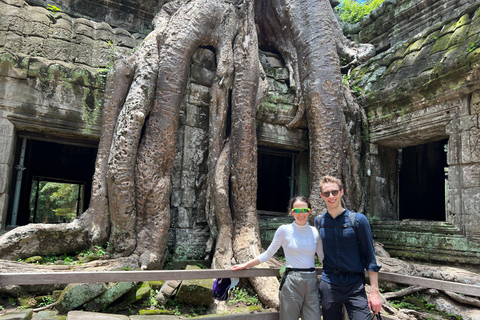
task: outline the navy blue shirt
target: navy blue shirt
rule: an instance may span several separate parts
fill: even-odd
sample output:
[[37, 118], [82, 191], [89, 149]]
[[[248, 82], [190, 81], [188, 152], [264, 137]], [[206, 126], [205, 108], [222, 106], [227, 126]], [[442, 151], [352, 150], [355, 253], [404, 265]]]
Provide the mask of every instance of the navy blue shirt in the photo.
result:
[[364, 270], [378, 272], [382, 266], [377, 266], [372, 235], [369, 223], [365, 215], [356, 212], [356, 218], [359, 238], [364, 257], [363, 259], [355, 232], [350, 222], [348, 215], [350, 211], [347, 209], [334, 219], [328, 212], [323, 217], [323, 228], [321, 223], [322, 215], [315, 217], [315, 225], [319, 231], [320, 236], [322, 240], [325, 257], [323, 263], [322, 280], [332, 284], [345, 286], [357, 281], [360, 277], [364, 277]]

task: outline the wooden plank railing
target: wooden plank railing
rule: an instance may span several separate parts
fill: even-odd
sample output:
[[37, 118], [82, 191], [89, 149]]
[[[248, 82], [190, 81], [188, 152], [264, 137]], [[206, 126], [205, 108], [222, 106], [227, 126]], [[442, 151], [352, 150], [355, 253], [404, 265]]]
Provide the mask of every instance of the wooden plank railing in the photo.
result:
[[[245, 278], [279, 276], [279, 269], [257, 268], [245, 269], [247, 270], [236, 271], [215, 269], [193, 270], [128, 271], [77, 272], [13, 273], [0, 273], [0, 285], [25, 285], [48, 284], [87, 283], [108, 282], [152, 281], [157, 280], [181, 280], [204, 279], [227, 278]], [[379, 272], [379, 280], [409, 285], [413, 285], [445, 291], [450, 291], [471, 296], [480, 297], [480, 286], [476, 285], [471, 285], [454, 282], [383, 272]], [[278, 320], [278, 312], [265, 313], [225, 316], [220, 317], [223, 320], [243, 320], [247, 319]], [[319, 276], [322, 272], [322, 268], [317, 268], [316, 271]], [[219, 317], [214, 318], [205, 318], [202, 320], [213, 319], [219, 319]], [[394, 319], [387, 316], [385, 319]]]
[[[0, 285], [24, 285], [47, 284], [88, 283], [103, 282], [128, 282], [133, 281], [174, 280], [208, 279], [223, 278], [243, 278], [279, 276], [279, 269], [259, 268], [252, 268], [244, 270], [237, 271], [214, 269], [192, 270], [126, 271], [79, 272], [57, 272], [23, 273], [0, 273]], [[480, 286], [413, 276], [382, 272], [379, 272], [379, 280], [411, 285], [417, 285], [422, 287], [454, 292], [472, 296], [480, 297]], [[321, 274], [322, 268], [316, 268], [317, 274]]]

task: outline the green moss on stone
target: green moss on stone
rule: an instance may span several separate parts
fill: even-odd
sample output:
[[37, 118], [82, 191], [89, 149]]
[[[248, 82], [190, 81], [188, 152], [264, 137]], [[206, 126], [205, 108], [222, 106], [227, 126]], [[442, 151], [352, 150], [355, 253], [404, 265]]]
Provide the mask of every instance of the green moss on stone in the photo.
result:
[[452, 36], [452, 33], [449, 33], [437, 39], [437, 41], [433, 44], [431, 49], [430, 51], [430, 55], [431, 55], [437, 52], [446, 50], [448, 47], [450, 40]]
[[468, 34], [469, 27], [468, 25], [464, 25], [456, 30], [452, 35], [448, 44], [448, 47], [453, 47], [464, 43], [466, 39]]
[[395, 60], [387, 69], [385, 73], [385, 75], [393, 74], [397, 73], [400, 68], [404, 62], [403, 63], [403, 59], [399, 59], [401, 60]]
[[471, 23], [471, 20], [469, 14], [464, 14], [457, 22], [455, 28], [456, 30], [461, 27], [467, 25]]
[[447, 34], [449, 33], [453, 33], [455, 30], [457, 26], [457, 20], [453, 21], [444, 26], [440, 32], [440, 36], [442, 37]]
[[480, 63], [480, 47], [478, 48], [477, 48], [468, 54], [466, 60], [469, 65], [470, 63], [470, 65], [472, 69], [475, 68], [475, 69], [479, 67]]
[[420, 39], [419, 39], [412, 44], [409, 45], [404, 54], [404, 56], [406, 56], [411, 53], [417, 51], [419, 51], [422, 47], [426, 39], [422, 38]]

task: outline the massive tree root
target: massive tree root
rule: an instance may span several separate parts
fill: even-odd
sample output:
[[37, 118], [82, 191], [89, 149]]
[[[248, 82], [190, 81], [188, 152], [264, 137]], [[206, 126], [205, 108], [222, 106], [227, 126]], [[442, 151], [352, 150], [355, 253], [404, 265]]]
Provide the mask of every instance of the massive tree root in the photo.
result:
[[[211, 89], [209, 128], [207, 215], [212, 237], [217, 243], [212, 267], [222, 268], [250, 259], [261, 253], [256, 207], [257, 172], [256, 109], [265, 90], [264, 74], [258, 56], [258, 48], [280, 52], [290, 72], [288, 85], [296, 91], [297, 114], [286, 128], [295, 128], [306, 112], [310, 137], [311, 197], [314, 210], [320, 213], [319, 180], [323, 174], [333, 174], [345, 180], [347, 206], [361, 211], [363, 204], [361, 157], [363, 152], [360, 129], [364, 114], [349, 91], [343, 86], [338, 53], [352, 61], [365, 59], [371, 52], [372, 46], [357, 46], [347, 41], [341, 32], [328, 0], [178, 0], [167, 3], [155, 18], [153, 31], [132, 56], [118, 61], [109, 72], [103, 118], [103, 130], [99, 146], [90, 207], [79, 219], [69, 224], [48, 226], [34, 225], [18, 228], [4, 235], [0, 241], [0, 257], [8, 259], [23, 258], [32, 254], [67, 253], [108, 242], [113, 258], [130, 257], [129, 261], [136, 260], [142, 269], [159, 269], [163, 263], [170, 224], [170, 178], [174, 161], [176, 136], [179, 123], [179, 112], [188, 78], [188, 69], [193, 53], [200, 46], [214, 47], [217, 66], [215, 79]], [[278, 283], [274, 278], [251, 279], [262, 301], [272, 307], [278, 306]], [[231, 109], [231, 128], [227, 128], [228, 109]], [[62, 241], [51, 241], [52, 235], [59, 235]]]

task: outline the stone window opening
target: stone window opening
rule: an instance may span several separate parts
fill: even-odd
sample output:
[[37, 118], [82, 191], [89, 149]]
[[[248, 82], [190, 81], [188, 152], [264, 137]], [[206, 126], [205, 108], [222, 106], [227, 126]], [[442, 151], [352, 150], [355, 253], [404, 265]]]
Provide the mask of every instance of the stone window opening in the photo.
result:
[[[11, 201], [9, 203], [6, 225], [6, 230], [31, 223], [58, 223], [67, 222], [82, 213], [89, 205], [97, 148], [95, 142], [85, 141], [80, 142], [59, 137], [43, 136], [28, 132], [17, 133], [17, 140], [14, 164], [10, 186]], [[61, 207], [55, 206], [55, 214], [51, 213], [49, 218], [42, 215], [38, 207], [45, 195], [40, 192], [46, 183], [50, 183], [45, 190], [49, 189], [50, 193], [63, 189], [55, 195], [50, 194], [53, 200], [57, 196], [57, 205], [61, 203]], [[74, 205], [73, 213], [66, 207]], [[65, 196], [66, 191], [70, 201], [66, 201]], [[54, 214], [58, 215], [55, 220]]]
[[398, 150], [399, 160], [399, 220], [407, 220], [446, 221], [446, 208], [448, 205], [448, 171], [446, 147], [448, 139], [408, 147]]
[[297, 154], [293, 152], [278, 150], [259, 149], [258, 156], [258, 178], [257, 201], [257, 209], [260, 214], [274, 215], [283, 216], [287, 215], [287, 208], [289, 199], [297, 194], [298, 174], [295, 165]]

